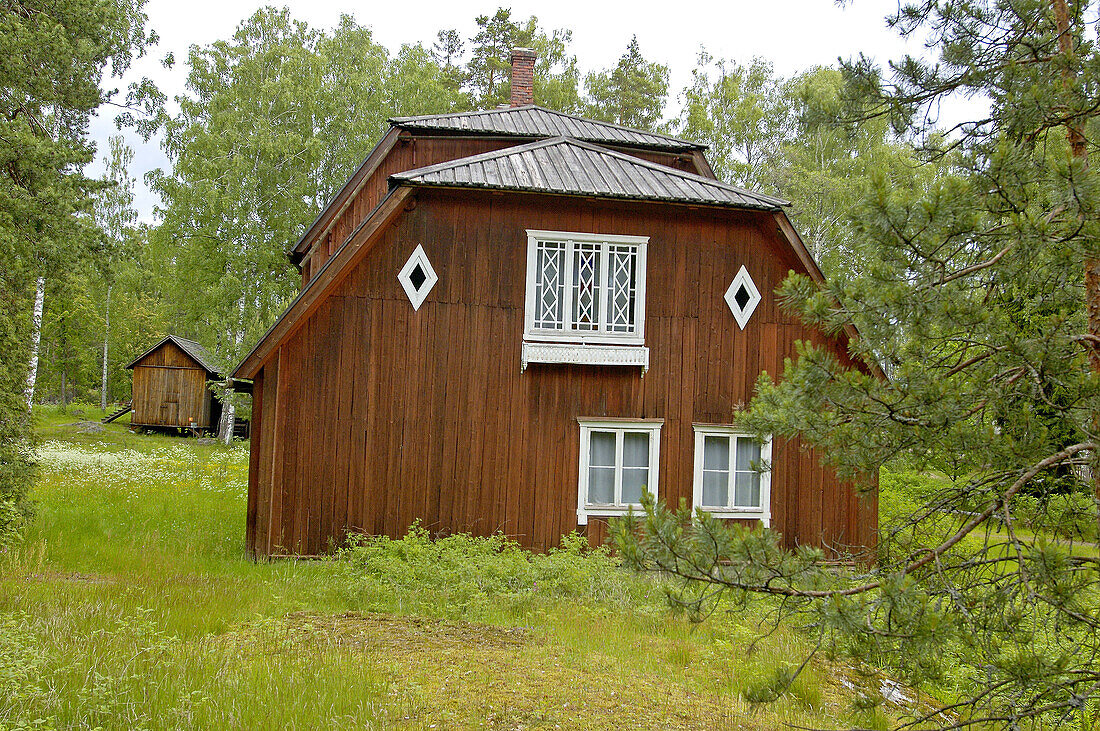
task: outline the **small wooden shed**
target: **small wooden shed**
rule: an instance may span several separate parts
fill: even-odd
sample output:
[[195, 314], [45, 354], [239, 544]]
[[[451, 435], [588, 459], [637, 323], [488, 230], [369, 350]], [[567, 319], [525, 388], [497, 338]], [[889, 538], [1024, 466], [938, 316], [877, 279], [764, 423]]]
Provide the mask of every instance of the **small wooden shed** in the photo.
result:
[[171, 428], [196, 428], [206, 430], [216, 428], [221, 415], [221, 404], [207, 386], [209, 381], [224, 379], [215, 366], [209, 352], [197, 342], [169, 334], [153, 347], [125, 366], [133, 371], [131, 424], [135, 426]]

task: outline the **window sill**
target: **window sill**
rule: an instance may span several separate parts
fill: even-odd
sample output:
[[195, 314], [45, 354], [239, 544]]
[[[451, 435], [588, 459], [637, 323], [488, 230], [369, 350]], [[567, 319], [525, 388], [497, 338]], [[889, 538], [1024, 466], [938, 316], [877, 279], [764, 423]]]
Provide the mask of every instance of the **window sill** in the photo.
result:
[[523, 341], [521, 352], [521, 373], [532, 363], [569, 364], [607, 366], [641, 366], [643, 375], [649, 368], [649, 348], [643, 345], [609, 345], [601, 344], [533, 342]]
[[712, 508], [701, 506], [696, 506], [696, 510], [705, 512], [715, 518], [724, 519], [760, 520], [766, 528], [770, 525], [770, 515], [759, 509], [744, 509]]
[[644, 510], [640, 504], [626, 506], [608, 505], [600, 505], [586, 506], [577, 511], [578, 521], [578, 525], [587, 525], [588, 518], [615, 517], [620, 517], [627, 516], [633, 508], [634, 515], [644, 516]]

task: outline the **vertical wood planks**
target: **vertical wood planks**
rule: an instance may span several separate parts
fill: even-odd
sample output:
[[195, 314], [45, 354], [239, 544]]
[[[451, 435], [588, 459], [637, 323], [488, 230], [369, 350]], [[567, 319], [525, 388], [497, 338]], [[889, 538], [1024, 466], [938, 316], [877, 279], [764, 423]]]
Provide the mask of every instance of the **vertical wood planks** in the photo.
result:
[[[811, 332], [775, 307], [773, 292], [795, 263], [775, 234], [746, 212], [532, 196], [420, 191], [415, 208], [405, 212], [315, 314], [265, 365], [253, 461], [266, 478], [254, 480], [256, 528], [267, 520], [269, 539], [252, 538], [257, 551], [323, 552], [346, 528], [398, 536], [417, 518], [432, 532], [506, 533], [529, 547], [545, 551], [576, 526], [579, 417], [662, 419], [660, 495], [671, 506], [692, 498], [695, 423], [733, 423], [736, 405], [748, 402], [761, 370], [779, 379], [783, 356], [793, 354], [794, 340], [811, 338], [842, 351], [842, 345]], [[635, 368], [533, 365], [521, 374], [527, 228], [650, 235], [646, 335], [652, 365], [645, 377]], [[773, 443], [772, 520], [787, 544], [871, 540], [877, 523], [870, 501], [857, 501], [812, 452], [778, 438]], [[417, 244], [423, 245], [440, 278], [418, 311], [414, 311], [395, 276]], [[742, 332], [722, 298], [741, 265], [746, 266], [765, 298]], [[441, 151], [419, 141], [406, 151], [424, 165]], [[592, 520], [586, 533], [595, 540], [607, 539], [605, 522]], [[365, 215], [368, 204], [348, 208]]]

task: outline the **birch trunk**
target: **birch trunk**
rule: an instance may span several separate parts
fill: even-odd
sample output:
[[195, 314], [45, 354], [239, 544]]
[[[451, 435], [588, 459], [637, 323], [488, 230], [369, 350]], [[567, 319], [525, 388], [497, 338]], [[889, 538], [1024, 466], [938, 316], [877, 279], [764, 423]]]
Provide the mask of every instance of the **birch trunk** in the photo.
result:
[[[224, 394], [222, 417], [220, 421], [218, 438], [227, 445], [231, 442], [235, 428], [235, 403], [230, 395], [232, 388], [232, 380], [227, 376], [224, 384], [225, 388]], [[243, 295], [238, 302], [238, 326], [235, 333], [234, 340], [235, 345], [234, 353], [239, 353], [243, 341], [244, 330], [245, 299]]]
[[37, 279], [35, 300], [32, 321], [32, 329], [31, 350], [25, 392], [25, 399], [27, 403], [27, 411], [30, 412], [33, 406], [33, 400], [36, 383], [39, 360], [39, 350], [40, 346], [44, 299], [45, 277], [40, 275]]
[[108, 285], [106, 292], [104, 337], [102, 351], [102, 369], [101, 392], [101, 409], [105, 415], [107, 408], [108, 368], [108, 350], [110, 319], [110, 311], [111, 293], [112, 285]]

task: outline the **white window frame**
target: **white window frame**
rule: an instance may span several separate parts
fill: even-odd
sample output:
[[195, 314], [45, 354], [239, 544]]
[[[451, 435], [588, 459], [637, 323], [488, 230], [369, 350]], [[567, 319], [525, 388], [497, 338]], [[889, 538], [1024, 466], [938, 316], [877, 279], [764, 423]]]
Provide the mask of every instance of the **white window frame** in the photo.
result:
[[[580, 427], [578, 498], [578, 525], [587, 525], [589, 517], [605, 517], [626, 515], [632, 507], [637, 511], [641, 508], [639, 503], [621, 503], [621, 492], [623, 461], [623, 442], [625, 433], [645, 433], [649, 435], [649, 479], [645, 490], [659, 500], [659, 479], [660, 435], [664, 420], [594, 419], [577, 419]], [[610, 504], [594, 504], [588, 502], [590, 446], [590, 436], [594, 432], [616, 432], [615, 494], [617, 502]]]
[[[704, 445], [706, 436], [718, 436], [734, 439], [738, 438], [759, 439], [757, 435], [749, 434], [739, 430], [735, 426], [700, 424], [694, 424], [695, 446], [693, 492], [693, 508], [705, 510], [716, 517], [725, 518], [759, 519], [765, 527], [770, 526], [771, 511], [772, 437], [768, 436], [761, 442], [760, 459], [760, 507], [736, 507], [731, 504], [724, 507], [702, 505], [703, 491]], [[730, 449], [729, 482], [727, 494], [730, 501], [734, 499], [736, 444], [731, 442]]]
[[[418, 310], [425, 300], [427, 296], [438, 281], [438, 276], [421, 244], [419, 243], [403, 267], [399, 272], [398, 279], [413, 307], [414, 311]], [[414, 285], [411, 278], [412, 272], [419, 265], [425, 278], [418, 290]]]
[[[744, 330], [753, 313], [762, 300], [762, 296], [746, 267], [742, 265], [724, 295], [725, 300], [741, 330]], [[744, 286], [749, 297], [743, 309], [738, 305], [735, 296], [741, 286]]]
[[[644, 345], [645, 306], [646, 298], [646, 267], [648, 236], [613, 235], [539, 230], [528, 230], [524, 341], [553, 343], [557, 342], [593, 344]], [[636, 267], [634, 333], [614, 333], [606, 330], [607, 279], [610, 275], [609, 250], [610, 246], [628, 246], [637, 249]], [[563, 321], [567, 328], [560, 330], [535, 327], [538, 247], [540, 243], [563, 243], [566, 247], [562, 277], [566, 296], [563, 305]], [[598, 307], [599, 331], [577, 331], [573, 322], [573, 266], [575, 247], [577, 243], [601, 244], [601, 282]]]

